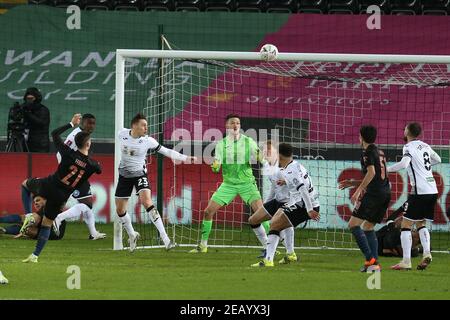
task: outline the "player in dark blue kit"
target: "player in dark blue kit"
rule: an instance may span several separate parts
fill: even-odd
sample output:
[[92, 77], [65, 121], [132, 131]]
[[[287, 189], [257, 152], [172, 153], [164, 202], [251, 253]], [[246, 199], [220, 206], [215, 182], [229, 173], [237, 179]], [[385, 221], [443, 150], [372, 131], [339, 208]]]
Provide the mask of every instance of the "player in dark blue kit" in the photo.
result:
[[342, 181], [339, 185], [340, 190], [350, 187], [357, 187], [351, 199], [352, 203], [356, 205], [348, 225], [351, 231], [354, 236], [359, 247], [366, 259], [365, 263], [361, 271], [365, 272], [370, 266], [372, 270], [380, 270], [380, 266], [378, 262], [378, 243], [374, 228], [376, 224], [382, 221], [389, 205], [391, 197], [391, 191], [386, 169], [386, 160], [383, 151], [379, 150], [375, 144], [377, 133], [376, 127], [370, 126], [362, 126], [360, 129], [359, 141], [363, 149], [361, 160], [362, 173], [365, 175], [363, 181], [349, 180]]
[[26, 259], [22, 262], [37, 262], [40, 254], [49, 238], [50, 230], [54, 220], [60, 212], [65, 203], [70, 196], [77, 188], [88, 180], [93, 173], [101, 174], [101, 167], [97, 162], [89, 158], [88, 154], [91, 144], [90, 134], [84, 131], [80, 132], [75, 136], [75, 140], [78, 150], [74, 151], [64, 143], [60, 136], [65, 131], [80, 124], [81, 118], [81, 114], [75, 114], [70, 123], [56, 129], [52, 132], [52, 136], [56, 149], [60, 153], [62, 158], [56, 172], [46, 178], [31, 178], [24, 181], [22, 185], [28, 191], [34, 194], [38, 194], [47, 199], [41, 226], [37, 239], [36, 247], [33, 253]]

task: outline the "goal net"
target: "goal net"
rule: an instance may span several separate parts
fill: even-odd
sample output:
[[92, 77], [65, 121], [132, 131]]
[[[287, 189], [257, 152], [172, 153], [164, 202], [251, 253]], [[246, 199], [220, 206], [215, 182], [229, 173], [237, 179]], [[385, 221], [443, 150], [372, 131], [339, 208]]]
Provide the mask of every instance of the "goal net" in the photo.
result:
[[[275, 62], [261, 60], [259, 53], [155, 50], [118, 50], [116, 70], [116, 131], [122, 127], [129, 127], [131, 118], [139, 111], [147, 116], [150, 134], [164, 145], [186, 154], [196, 156], [201, 160], [196, 164], [175, 164], [169, 159], [158, 160], [155, 155], [149, 155], [149, 179], [151, 183], [153, 200], [158, 203], [170, 237], [180, 245], [193, 246], [199, 242], [204, 209], [222, 180], [222, 175], [213, 173], [210, 167], [215, 143], [225, 135], [225, 116], [232, 113], [240, 114], [243, 133], [251, 137], [261, 146], [269, 139], [293, 144], [296, 161], [300, 161], [308, 170], [319, 193], [322, 219], [318, 222], [309, 221], [296, 229], [295, 246], [308, 247], [356, 248], [347, 226], [353, 208], [350, 198], [354, 190], [338, 190], [337, 185], [343, 179], [360, 179], [361, 175], [359, 162], [361, 151], [358, 138], [360, 125], [371, 124], [378, 128], [377, 145], [384, 151], [390, 164], [401, 159], [404, 127], [409, 122], [416, 121], [423, 125], [422, 139], [433, 147], [442, 157], [443, 163], [432, 168], [440, 192], [434, 221], [431, 225], [433, 250], [446, 250], [450, 247], [448, 218], [450, 202], [450, 168], [449, 163], [450, 111], [448, 107], [450, 96], [450, 57], [436, 56], [358, 55], [279, 53]], [[210, 246], [230, 246], [259, 247], [259, 243], [247, 222], [252, 210], [238, 196], [234, 201], [220, 210], [214, 217], [212, 231], [208, 242]], [[140, 246], [159, 246], [158, 234], [135, 197], [131, 198], [129, 211], [142, 237]], [[406, 201], [410, 189], [407, 174], [403, 172], [389, 174], [392, 190], [392, 200], [384, 221]], [[270, 185], [267, 177], [262, 174], [261, 166], [255, 162], [253, 169], [262, 198], [266, 198]], [[115, 249], [122, 248], [121, 228], [117, 225], [115, 236]], [[116, 169], [120, 150], [116, 149]]]

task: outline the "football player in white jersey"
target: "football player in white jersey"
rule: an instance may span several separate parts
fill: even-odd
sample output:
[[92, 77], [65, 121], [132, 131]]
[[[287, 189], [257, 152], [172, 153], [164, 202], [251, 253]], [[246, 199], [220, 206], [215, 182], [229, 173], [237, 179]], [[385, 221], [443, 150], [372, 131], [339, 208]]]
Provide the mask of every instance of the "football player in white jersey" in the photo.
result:
[[[264, 228], [259, 227], [265, 221], [269, 221], [276, 212], [285, 204], [289, 201], [289, 190], [280, 171], [278, 160], [278, 146], [274, 144], [271, 140], [265, 142], [263, 149], [262, 147], [264, 160], [262, 170], [262, 175], [268, 177], [270, 184], [270, 191], [264, 202], [263, 206], [259, 209], [250, 217], [248, 222], [254, 231], [258, 239], [263, 246], [264, 249], [258, 258], [264, 258], [267, 250], [267, 236]], [[294, 245], [294, 227], [290, 227], [280, 232], [280, 237], [285, 246], [286, 246], [287, 254], [279, 263], [287, 263], [298, 260], [293, 249]]]
[[288, 228], [297, 226], [301, 223], [311, 219], [318, 221], [320, 220], [318, 194], [312, 183], [311, 179], [306, 169], [300, 163], [293, 160], [293, 149], [291, 145], [282, 142], [279, 146], [279, 162], [280, 172], [285, 183], [289, 191], [289, 201], [282, 207], [277, 210], [271, 220], [271, 224], [267, 242], [267, 250], [266, 257], [261, 261], [251, 266], [254, 267], [274, 267], [273, 259], [280, 239], [280, 232]]
[[[88, 180], [72, 193], [72, 197], [78, 201], [82, 206], [78, 205], [74, 206], [60, 214], [55, 219], [53, 225], [54, 232], [59, 236], [59, 228], [62, 222], [68, 219], [79, 218], [83, 215], [83, 220], [86, 224], [90, 233], [89, 238], [91, 240], [96, 240], [105, 238], [107, 234], [97, 231], [95, 224], [95, 216], [92, 210], [93, 204], [93, 198], [89, 182]], [[75, 141], [75, 136], [82, 131], [92, 134], [94, 132], [96, 124], [96, 119], [94, 115], [90, 114], [83, 114], [81, 121], [81, 125], [73, 130], [67, 137], [63, 143], [68, 146], [76, 152], [77, 148]], [[58, 163], [61, 163], [61, 156], [58, 151], [57, 155]]]
[[411, 270], [411, 249], [412, 243], [411, 228], [415, 224], [419, 233], [421, 243], [423, 247], [423, 258], [417, 267], [418, 270], [425, 270], [432, 260], [430, 249], [430, 235], [426, 225], [426, 221], [433, 221], [434, 217], [434, 210], [438, 196], [438, 192], [435, 180], [432, 171], [432, 166], [441, 163], [441, 158], [429, 145], [418, 139], [422, 131], [420, 124], [414, 122], [409, 124], [405, 127], [404, 134], [404, 139], [407, 143], [403, 148], [403, 156], [401, 161], [387, 168], [387, 172], [396, 172], [402, 169], [407, 169], [408, 174], [411, 186], [411, 194], [408, 195], [408, 205], [407, 210], [402, 220], [401, 230], [401, 241], [403, 252], [403, 260], [390, 268], [396, 270]]
[[138, 114], [131, 120], [131, 129], [123, 129], [119, 131], [118, 136], [120, 142], [121, 158], [119, 166], [119, 178], [115, 193], [116, 212], [129, 237], [130, 251], [134, 251], [140, 234], [134, 230], [131, 223], [131, 219], [126, 210], [128, 202], [134, 187], [136, 190], [136, 194], [149, 215], [150, 219], [157, 228], [167, 250], [173, 248], [176, 244], [171, 242], [166, 232], [160, 215], [152, 202], [150, 186], [147, 175], [147, 154], [149, 150], [157, 152], [174, 160], [186, 162], [194, 162], [196, 157], [187, 156], [166, 148], [161, 145], [153, 138], [147, 135], [148, 126], [146, 118], [143, 114]]

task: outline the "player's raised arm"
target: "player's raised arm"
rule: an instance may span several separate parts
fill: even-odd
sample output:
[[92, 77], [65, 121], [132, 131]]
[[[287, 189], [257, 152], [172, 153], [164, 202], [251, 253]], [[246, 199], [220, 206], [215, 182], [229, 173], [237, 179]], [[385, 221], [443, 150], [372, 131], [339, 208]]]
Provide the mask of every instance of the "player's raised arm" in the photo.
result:
[[184, 155], [172, 149], [167, 148], [158, 143], [154, 138], [150, 137], [148, 137], [149, 145], [149, 149], [150, 149], [155, 152], [157, 152], [163, 155], [172, 159], [172, 160], [176, 160], [184, 162], [194, 162], [198, 159], [195, 157]]
[[53, 130], [51, 134], [52, 136], [53, 141], [57, 150], [62, 153], [70, 149], [69, 147], [65, 145], [60, 135], [64, 132], [70, 128], [77, 126], [78, 126], [81, 120], [81, 114], [75, 114], [72, 119], [71, 122]]
[[409, 166], [410, 163], [412, 158], [410, 153], [407, 147], [405, 146], [403, 149], [403, 156], [400, 162], [388, 167], [387, 170], [388, 173], [392, 172], [396, 172], [400, 170], [405, 169]]

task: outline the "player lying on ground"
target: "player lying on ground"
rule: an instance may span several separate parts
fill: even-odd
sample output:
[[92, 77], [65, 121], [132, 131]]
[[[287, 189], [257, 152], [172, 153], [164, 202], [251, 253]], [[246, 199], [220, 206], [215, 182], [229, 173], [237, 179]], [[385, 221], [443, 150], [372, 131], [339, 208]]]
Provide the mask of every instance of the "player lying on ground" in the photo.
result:
[[[251, 266], [254, 267], [274, 267], [273, 259], [280, 239], [280, 232], [288, 228], [294, 228], [300, 224], [310, 219], [314, 219], [315, 221], [319, 221], [320, 217], [319, 211], [320, 207], [318, 198], [318, 194], [307, 171], [300, 163], [293, 160], [293, 150], [291, 145], [283, 143], [279, 145], [279, 160], [280, 172], [285, 183], [289, 191], [289, 202], [277, 210], [275, 214], [270, 221], [270, 229], [267, 244], [267, 252], [265, 258], [261, 261]], [[293, 251], [292, 254], [286, 256], [282, 263], [287, 263], [298, 259]], [[292, 240], [284, 240], [291, 242], [293, 247], [293, 232], [292, 234]]]
[[[33, 235], [33, 231], [38, 231], [40, 227], [41, 219], [43, 215], [43, 206], [39, 205], [40, 201], [46, 201], [45, 199], [39, 196], [34, 196], [34, 204], [36, 211], [32, 213], [24, 215], [16, 214], [7, 215], [0, 218], [0, 223], [10, 223], [11, 225], [4, 228], [0, 227], [0, 233], [8, 234], [16, 236], [20, 236], [23, 225], [26, 218], [31, 216], [35, 217], [34, 221], [37, 227], [30, 229], [28, 233], [24, 235], [32, 239], [36, 239], [37, 233]], [[91, 209], [90, 211], [85, 204], [80, 203], [61, 213], [57, 216], [57, 220], [61, 214], [62, 215], [69, 213], [71, 217], [75, 218], [83, 217], [83, 221], [85, 222], [89, 229], [95, 228], [95, 217]], [[63, 238], [65, 233], [66, 221], [61, 220], [57, 230], [54, 222], [53, 227], [51, 230], [49, 240], [58, 240]], [[101, 234], [97, 237], [90, 235], [89, 240], [105, 239]]]
[[[223, 181], [220, 186], [212, 196], [204, 213], [202, 225], [202, 234], [200, 244], [189, 253], [206, 253], [209, 236], [212, 228], [213, 218], [217, 211], [234, 200], [238, 194], [245, 203], [251, 206], [254, 213], [263, 206], [261, 196], [256, 184], [256, 180], [253, 174], [252, 163], [258, 161], [262, 161], [262, 156], [256, 143], [253, 139], [240, 133], [241, 126], [239, 114], [231, 114], [226, 117], [225, 123], [227, 132], [226, 137], [218, 142], [215, 148], [215, 157], [212, 167], [213, 172], [218, 173], [222, 167]], [[263, 225], [252, 228], [260, 242], [265, 237], [266, 231]]]
[[421, 243], [423, 247], [423, 258], [417, 267], [418, 270], [425, 270], [432, 260], [431, 252], [430, 235], [426, 225], [426, 221], [433, 221], [434, 217], [434, 210], [438, 196], [438, 192], [435, 180], [432, 171], [432, 166], [441, 163], [441, 158], [437, 154], [429, 145], [418, 139], [421, 134], [422, 129], [419, 123], [410, 123], [405, 127], [404, 134], [404, 141], [408, 143], [403, 147], [403, 156], [401, 161], [387, 168], [388, 172], [395, 172], [407, 168], [409, 178], [411, 186], [411, 194], [408, 195], [408, 206], [406, 213], [403, 217], [401, 227], [401, 241], [403, 252], [403, 258], [401, 262], [391, 267], [393, 270], [411, 270], [411, 254], [412, 241], [411, 228], [415, 224], [419, 233]]
[[348, 225], [355, 238], [358, 245], [366, 260], [360, 271], [365, 273], [369, 267], [373, 270], [381, 270], [378, 260], [378, 243], [374, 228], [376, 224], [382, 221], [389, 205], [391, 194], [390, 186], [386, 171], [386, 160], [383, 152], [376, 147], [375, 142], [377, 135], [377, 131], [375, 127], [371, 126], [361, 126], [360, 131], [359, 140], [364, 152], [361, 157], [361, 165], [363, 174], [365, 175], [363, 181], [347, 180], [342, 181], [339, 185], [339, 189], [351, 187], [358, 187], [351, 198], [352, 203], [355, 204], [355, 208], [349, 221]]
[[62, 159], [55, 173], [46, 178], [32, 178], [25, 180], [22, 184], [29, 193], [41, 195], [47, 200], [44, 210], [44, 215], [39, 232], [35, 249], [33, 253], [26, 259], [22, 262], [37, 262], [40, 254], [49, 238], [50, 230], [54, 220], [61, 211], [61, 208], [73, 192], [75, 190], [86, 181], [95, 173], [100, 174], [101, 170], [100, 165], [88, 156], [91, 143], [90, 135], [85, 132], [79, 132], [74, 139], [78, 149], [76, 152], [64, 144], [60, 136], [66, 130], [79, 124], [81, 120], [81, 114], [75, 114], [70, 123], [56, 129], [52, 132], [52, 136], [56, 149], [60, 152]]
[[[266, 161], [263, 165], [262, 171], [262, 175], [267, 177], [270, 182], [270, 190], [268, 195], [264, 202], [263, 206], [256, 211], [253, 215], [249, 217], [249, 224], [254, 229], [259, 227], [265, 221], [269, 221], [275, 213], [289, 201], [289, 190], [280, 171], [278, 157], [278, 145], [276, 145], [269, 140], [264, 144], [263, 151], [263, 156]], [[286, 247], [286, 253], [290, 260], [285, 257], [279, 263], [285, 263], [297, 260], [293, 249], [294, 245], [294, 227], [290, 227], [280, 231], [280, 241], [283, 242]], [[265, 232], [263, 233], [258, 233], [257, 236], [264, 248], [263, 253], [259, 258], [264, 258], [267, 251], [267, 236]]]
[[119, 178], [115, 194], [116, 212], [129, 237], [130, 251], [134, 251], [136, 247], [140, 234], [133, 229], [130, 216], [127, 213], [127, 205], [134, 188], [136, 189], [136, 194], [148, 214], [150, 219], [157, 228], [167, 250], [173, 248], [176, 244], [170, 240], [165, 230], [161, 217], [152, 201], [150, 185], [148, 180], [147, 171], [147, 155], [148, 151], [157, 152], [174, 160], [186, 162], [194, 162], [196, 158], [180, 154], [174, 150], [168, 149], [159, 144], [155, 139], [147, 135], [148, 127], [146, 118], [143, 114], [138, 114], [131, 120], [131, 129], [123, 129], [119, 131], [118, 136], [120, 143], [121, 157], [119, 167]]
[[[39, 196], [34, 196], [33, 202], [35, 208], [35, 212], [29, 213], [25, 215], [11, 215], [4, 217], [0, 218], [0, 223], [6, 220], [14, 224], [7, 227], [3, 229], [5, 234], [9, 234], [14, 236], [14, 238], [18, 238], [25, 237], [31, 239], [36, 239], [40, 229], [46, 200]], [[61, 240], [64, 236], [66, 224], [65, 221], [61, 225], [60, 231], [57, 235], [53, 227], [50, 232], [49, 240]], [[0, 233], [2, 233], [2, 228], [0, 228]]]
[[[407, 209], [408, 203], [406, 202], [395, 211], [387, 218], [386, 225], [379, 229], [376, 233], [378, 244], [378, 256], [395, 257], [403, 257], [403, 252], [401, 244], [401, 227], [402, 217]], [[411, 257], [417, 257], [421, 249], [420, 246], [420, 242], [419, 233], [416, 231], [412, 231], [412, 235], [413, 243], [411, 250]]]

